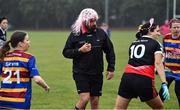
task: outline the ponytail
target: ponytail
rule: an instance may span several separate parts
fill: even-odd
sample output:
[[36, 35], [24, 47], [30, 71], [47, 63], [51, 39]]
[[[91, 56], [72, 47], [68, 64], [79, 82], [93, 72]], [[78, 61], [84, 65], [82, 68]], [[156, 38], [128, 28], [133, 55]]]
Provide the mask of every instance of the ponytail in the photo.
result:
[[11, 41], [10, 40], [6, 42], [0, 50], [0, 58], [3, 59], [4, 58], [6, 53], [10, 50], [10, 45], [9, 44]]
[[140, 28], [142, 29], [138, 29], [140, 30], [136, 33], [136, 38], [138, 39], [142, 37], [143, 35], [147, 35], [149, 31], [149, 29], [148, 28], [144, 28], [145, 25], [144, 25]]
[[138, 39], [142, 37], [143, 35], [147, 35], [149, 32], [153, 32], [156, 28], [158, 25], [154, 23], [152, 25], [149, 23], [147, 23], [145, 24], [140, 27], [139, 28], [137, 33], [136, 34], [136, 38]]
[[10, 51], [11, 48], [10, 47], [9, 43], [11, 43], [11, 47], [14, 48], [16, 48], [17, 47], [19, 42], [23, 42], [25, 38], [25, 36], [28, 34], [26, 32], [20, 31], [15, 31], [11, 36], [10, 40], [6, 42], [0, 50], [0, 58], [3, 59], [4, 58], [6, 53], [9, 51]]
[[142, 33], [140, 31], [136, 33], [136, 38], [138, 39], [142, 37]]
[[152, 18], [148, 21], [150, 22], [148, 22], [143, 25], [139, 25], [138, 30], [138, 32], [136, 34], [136, 38], [138, 39], [142, 37], [143, 35], [147, 35], [149, 32], [153, 32], [155, 30], [158, 25], [154, 23], [154, 18]]

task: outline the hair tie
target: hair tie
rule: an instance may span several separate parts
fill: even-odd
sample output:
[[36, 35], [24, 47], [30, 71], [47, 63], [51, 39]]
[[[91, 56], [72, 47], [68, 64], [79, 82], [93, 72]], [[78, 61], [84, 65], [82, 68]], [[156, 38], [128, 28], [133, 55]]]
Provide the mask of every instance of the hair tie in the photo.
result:
[[149, 29], [151, 28], [154, 22], [154, 18], [151, 18], [149, 21], [150, 24]]

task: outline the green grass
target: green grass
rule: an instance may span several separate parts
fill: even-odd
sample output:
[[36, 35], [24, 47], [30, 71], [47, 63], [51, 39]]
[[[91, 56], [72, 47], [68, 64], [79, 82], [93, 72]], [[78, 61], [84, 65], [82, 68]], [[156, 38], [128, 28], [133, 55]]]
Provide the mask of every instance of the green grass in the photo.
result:
[[[41, 75], [49, 85], [51, 89], [49, 93], [44, 92], [40, 87], [33, 83], [32, 109], [72, 109], [78, 99], [78, 97], [73, 79], [72, 78], [72, 60], [66, 59], [62, 56], [62, 51], [67, 38], [70, 32], [42, 31], [28, 31], [31, 41], [31, 47], [28, 52], [29, 52], [36, 56], [37, 60], [37, 65], [39, 69]], [[128, 52], [128, 48], [131, 42], [135, 39], [134, 34], [135, 36], [135, 31], [114, 31], [112, 34], [112, 41], [114, 45], [116, 56], [116, 66], [115, 77], [109, 81], [104, 78], [103, 95], [100, 99], [100, 109], [113, 109], [115, 104], [115, 100], [117, 95], [117, 91], [119, 86], [120, 79], [124, 70], [124, 66], [127, 64], [128, 56], [127, 57]], [[174, 83], [170, 86], [171, 99], [165, 103], [165, 109], [178, 109], [177, 99], [176, 99], [174, 91]], [[139, 99], [133, 99], [128, 107], [131, 109], [150, 109], [145, 103], [141, 103]], [[158, 91], [161, 83], [160, 82], [158, 76], [156, 78], [156, 85]], [[89, 104], [86, 108], [90, 108]]]

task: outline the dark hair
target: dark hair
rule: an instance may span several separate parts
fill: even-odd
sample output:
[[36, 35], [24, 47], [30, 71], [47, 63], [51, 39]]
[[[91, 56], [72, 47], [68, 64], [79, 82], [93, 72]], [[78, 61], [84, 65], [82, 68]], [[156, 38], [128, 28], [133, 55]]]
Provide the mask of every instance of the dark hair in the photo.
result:
[[172, 27], [172, 23], [180, 23], [180, 20], [175, 18], [173, 20], [172, 18], [169, 22], [170, 29]]
[[152, 25], [148, 22], [149, 23], [146, 23], [140, 27], [139, 31], [136, 33], [136, 38], [140, 38], [144, 35], [147, 35], [149, 33], [147, 32], [152, 32], [156, 29], [158, 25], [154, 23]]
[[6, 19], [7, 20], [9, 19], [6, 17], [1, 17], [0, 19], [0, 23], [4, 20]]
[[3, 46], [0, 51], [0, 56], [1, 54], [0, 58], [3, 58], [8, 51], [10, 50], [10, 46], [9, 43], [11, 43], [11, 47], [13, 48], [17, 47], [17, 46], [19, 42], [23, 42], [25, 38], [25, 36], [28, 34], [26, 32], [20, 31], [15, 31], [11, 36], [10, 40], [6, 42]]

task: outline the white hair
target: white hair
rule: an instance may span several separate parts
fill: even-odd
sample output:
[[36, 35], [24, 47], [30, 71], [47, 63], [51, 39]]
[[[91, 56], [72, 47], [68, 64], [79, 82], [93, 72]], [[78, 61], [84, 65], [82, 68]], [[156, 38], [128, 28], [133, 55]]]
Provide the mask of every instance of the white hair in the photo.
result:
[[83, 22], [85, 21], [89, 21], [90, 19], [94, 19], [98, 20], [98, 18], [99, 18], [97, 13], [94, 9], [90, 8], [86, 8], [82, 10], [79, 15], [77, 19], [73, 25], [71, 26], [72, 30], [73, 33], [78, 34], [80, 33], [81, 27]]

